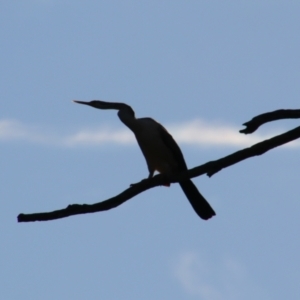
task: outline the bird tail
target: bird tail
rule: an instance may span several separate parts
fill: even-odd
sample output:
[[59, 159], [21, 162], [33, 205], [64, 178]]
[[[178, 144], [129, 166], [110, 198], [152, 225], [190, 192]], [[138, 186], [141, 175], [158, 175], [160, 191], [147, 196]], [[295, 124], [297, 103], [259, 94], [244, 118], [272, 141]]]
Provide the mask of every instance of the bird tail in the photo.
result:
[[186, 180], [179, 183], [183, 191], [190, 202], [193, 208], [200, 218], [207, 220], [217, 214], [215, 212], [210, 205], [197, 189], [197, 188], [191, 180]]

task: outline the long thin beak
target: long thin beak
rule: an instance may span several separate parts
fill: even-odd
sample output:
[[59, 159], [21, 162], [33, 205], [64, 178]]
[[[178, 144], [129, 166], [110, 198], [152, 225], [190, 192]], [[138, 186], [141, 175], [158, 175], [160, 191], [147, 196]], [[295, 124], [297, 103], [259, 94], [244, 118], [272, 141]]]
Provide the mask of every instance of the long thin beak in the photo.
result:
[[93, 100], [89, 102], [81, 101], [77, 100], [73, 100], [73, 102], [86, 105], [99, 109], [114, 109], [118, 110], [124, 107], [125, 104], [122, 103], [108, 102], [103, 101], [99, 100]]
[[73, 102], [81, 104], [90, 105], [90, 103], [88, 102], [76, 100], [73, 100]]

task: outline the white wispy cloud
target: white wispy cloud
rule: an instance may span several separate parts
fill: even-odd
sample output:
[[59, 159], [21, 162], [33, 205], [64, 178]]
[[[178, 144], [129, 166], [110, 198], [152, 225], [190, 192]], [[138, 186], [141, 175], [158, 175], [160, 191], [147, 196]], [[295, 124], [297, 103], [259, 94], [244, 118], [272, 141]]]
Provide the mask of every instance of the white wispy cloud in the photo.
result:
[[48, 138], [44, 136], [39, 134], [35, 128], [27, 126], [15, 120], [1, 120], [0, 123], [0, 140], [3, 141], [19, 140], [23, 140], [31, 142], [42, 142]]
[[[118, 129], [113, 129], [112, 127], [104, 126], [96, 128], [87, 128], [64, 134], [38, 126], [27, 125], [15, 120], [0, 120], [0, 142], [16, 140], [67, 147], [86, 146], [99, 146], [107, 144], [115, 144], [128, 145], [136, 143], [134, 136], [130, 130], [126, 128]], [[239, 133], [239, 127], [220, 123], [209, 122], [201, 120], [192, 121], [178, 124], [172, 124], [166, 126], [175, 139], [180, 144], [184, 144], [201, 147], [208, 146], [238, 147], [249, 146], [275, 135], [276, 133], [265, 135], [253, 134], [255, 135], [244, 135]], [[299, 142], [289, 143], [294, 146], [300, 146]]]
[[170, 131], [178, 142], [188, 144], [199, 145], [217, 146], [215, 145], [232, 146], [250, 146], [250, 145], [258, 142], [270, 137], [269, 135], [267, 136], [258, 135], [248, 136], [239, 133], [240, 128], [220, 123], [212, 122], [208, 122], [201, 120], [196, 120], [192, 121], [179, 124], [175, 124], [168, 127]]
[[200, 257], [196, 252], [189, 251], [182, 254], [178, 259], [174, 269], [174, 275], [179, 282], [186, 293], [202, 300], [219, 300], [262, 299], [270, 299], [266, 292], [251, 279], [243, 264], [232, 258], [227, 258], [220, 262], [210, 262]]
[[135, 142], [133, 134], [128, 130], [120, 129], [114, 130], [110, 128], [103, 129], [92, 129], [88, 130], [88, 129], [78, 131], [78, 132], [65, 137], [63, 141], [66, 146], [89, 145], [101, 145], [107, 143], [128, 144], [132, 144]]

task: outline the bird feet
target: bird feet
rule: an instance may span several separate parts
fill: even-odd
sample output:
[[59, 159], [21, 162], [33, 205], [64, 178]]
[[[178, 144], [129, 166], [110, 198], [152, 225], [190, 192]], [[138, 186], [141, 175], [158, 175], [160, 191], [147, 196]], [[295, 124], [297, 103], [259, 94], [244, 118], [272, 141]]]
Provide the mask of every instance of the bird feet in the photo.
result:
[[[163, 179], [163, 181], [162, 186], [169, 187], [170, 187], [171, 183], [170, 184], [169, 176], [166, 174], [161, 174], [161, 175]], [[148, 178], [150, 177], [143, 179], [139, 182], [130, 184], [130, 187], [135, 187], [135, 186], [140, 184], [150, 179], [152, 177]]]
[[163, 181], [162, 186], [169, 187], [170, 187], [171, 183], [170, 182], [170, 178], [169, 174], [164, 173], [159, 175], [163, 178]]

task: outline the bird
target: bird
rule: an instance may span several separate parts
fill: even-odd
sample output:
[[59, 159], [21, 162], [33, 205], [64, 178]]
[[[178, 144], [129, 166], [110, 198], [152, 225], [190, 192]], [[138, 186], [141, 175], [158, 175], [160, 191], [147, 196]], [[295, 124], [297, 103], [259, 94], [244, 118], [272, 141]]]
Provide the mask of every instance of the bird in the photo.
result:
[[[157, 171], [167, 178], [172, 174], [182, 172], [188, 170], [183, 154], [178, 145], [169, 132], [158, 122], [151, 118], [136, 118], [135, 113], [131, 106], [124, 103], [116, 102], [108, 102], [97, 100], [93, 100], [89, 102], [77, 100], [72, 101], [76, 103], [90, 106], [98, 109], [107, 110], [117, 110], [119, 119], [134, 133], [138, 144], [145, 158], [149, 173], [148, 178], [153, 178], [155, 171]], [[216, 215], [216, 213], [194, 184], [191, 179], [183, 179], [179, 184], [194, 210], [201, 219], [207, 220]], [[168, 186], [171, 184], [167, 183], [164, 185]]]

